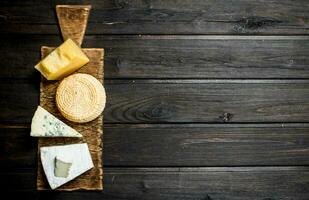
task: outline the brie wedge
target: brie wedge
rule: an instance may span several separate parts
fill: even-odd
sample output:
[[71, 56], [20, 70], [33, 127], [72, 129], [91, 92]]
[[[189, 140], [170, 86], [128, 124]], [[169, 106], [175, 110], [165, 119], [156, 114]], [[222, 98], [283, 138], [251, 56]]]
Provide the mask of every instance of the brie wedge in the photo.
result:
[[39, 106], [38, 107], [32, 119], [31, 130], [31, 131], [30, 135], [34, 137], [82, 137], [82, 135], [75, 130], [64, 123], [51, 114], [43, 108]]
[[[44, 171], [51, 189], [55, 189], [60, 186], [72, 180], [90, 169], [94, 167], [88, 147], [86, 143], [76, 144], [59, 146], [41, 147], [40, 150], [40, 155]], [[70, 163], [69, 169], [63, 169], [64, 170], [68, 170], [68, 175], [63, 177], [56, 176], [56, 171], [61, 169], [56, 169], [56, 164], [55, 166], [56, 159], [60, 159], [61, 161], [66, 163]]]

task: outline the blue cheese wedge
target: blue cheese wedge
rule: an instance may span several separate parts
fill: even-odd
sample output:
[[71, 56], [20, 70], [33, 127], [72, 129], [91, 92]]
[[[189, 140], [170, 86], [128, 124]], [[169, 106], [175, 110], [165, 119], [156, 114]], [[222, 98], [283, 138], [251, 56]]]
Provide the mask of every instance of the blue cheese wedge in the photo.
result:
[[[64, 184], [74, 179], [80, 175], [94, 167], [88, 147], [89, 146], [85, 143], [80, 144], [75, 144], [58, 146], [40, 147], [40, 155], [43, 168], [44, 171], [51, 189], [55, 189]], [[56, 166], [55, 160], [61, 161], [62, 163], [57, 165]]]
[[39, 106], [38, 107], [32, 119], [31, 130], [31, 131], [30, 135], [34, 137], [82, 137], [82, 135], [75, 130], [58, 119], [43, 108]]

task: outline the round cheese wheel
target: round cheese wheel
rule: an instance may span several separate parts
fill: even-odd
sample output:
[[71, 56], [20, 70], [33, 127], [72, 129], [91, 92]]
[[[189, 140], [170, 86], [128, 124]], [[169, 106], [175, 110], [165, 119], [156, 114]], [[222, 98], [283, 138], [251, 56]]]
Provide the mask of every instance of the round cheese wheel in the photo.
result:
[[81, 123], [85, 123], [93, 120], [99, 116], [103, 112], [105, 105], [106, 101], [106, 97], [105, 90], [101, 82], [100, 82], [94, 77], [88, 74], [77, 73], [69, 76], [62, 80], [56, 91], [56, 104], [58, 109], [63, 116], [67, 119], [71, 121]]

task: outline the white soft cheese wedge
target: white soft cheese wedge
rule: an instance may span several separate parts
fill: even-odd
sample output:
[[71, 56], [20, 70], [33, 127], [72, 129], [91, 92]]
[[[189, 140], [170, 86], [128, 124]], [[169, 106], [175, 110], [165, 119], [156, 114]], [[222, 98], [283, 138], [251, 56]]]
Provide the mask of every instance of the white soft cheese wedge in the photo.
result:
[[[90, 169], [94, 167], [88, 147], [86, 143], [76, 144], [59, 146], [41, 147], [40, 150], [40, 155], [44, 171], [51, 189], [55, 189], [60, 186], [72, 180]], [[55, 158], [61, 158], [65, 162], [70, 162], [71, 164], [68, 174], [67, 178], [59, 177], [55, 176]]]
[[43, 108], [39, 106], [38, 107], [32, 119], [31, 130], [31, 131], [30, 135], [34, 137], [82, 137], [82, 135], [75, 130], [58, 119]]

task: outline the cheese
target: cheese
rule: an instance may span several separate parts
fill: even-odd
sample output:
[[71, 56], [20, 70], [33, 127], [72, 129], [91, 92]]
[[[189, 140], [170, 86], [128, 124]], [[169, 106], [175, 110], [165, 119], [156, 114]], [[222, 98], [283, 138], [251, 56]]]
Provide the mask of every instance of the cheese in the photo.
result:
[[66, 178], [68, 177], [70, 168], [72, 164], [72, 162], [67, 162], [63, 161], [58, 157], [56, 157], [55, 160], [55, 164], [54, 175], [57, 177], [61, 177]]
[[67, 39], [62, 45], [57, 48], [46, 57], [38, 63], [35, 67], [46, 79], [51, 80], [59, 80], [77, 70], [84, 65], [89, 62], [88, 58], [82, 51], [71, 39]]
[[[40, 155], [42, 163], [43, 169], [47, 178], [49, 184], [52, 189], [55, 189], [60, 186], [74, 179], [85, 172], [94, 167], [88, 147], [86, 143], [80, 144], [75, 144], [59, 146], [40, 147]], [[71, 164], [69, 168], [67, 177], [57, 177], [55, 174], [55, 159], [60, 157], [62, 161], [66, 162], [70, 162]]]
[[88, 74], [76, 73], [63, 79], [59, 85], [56, 92], [56, 105], [62, 116], [71, 121], [79, 123], [85, 123], [91, 121], [100, 116], [103, 111], [105, 107], [106, 99], [106, 95], [105, 90], [101, 82], [94, 77]]
[[31, 127], [31, 131], [30, 135], [34, 137], [82, 137], [82, 135], [75, 130], [64, 123], [51, 114], [43, 108], [39, 106], [38, 107], [32, 119]]

